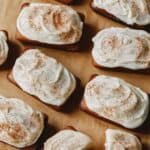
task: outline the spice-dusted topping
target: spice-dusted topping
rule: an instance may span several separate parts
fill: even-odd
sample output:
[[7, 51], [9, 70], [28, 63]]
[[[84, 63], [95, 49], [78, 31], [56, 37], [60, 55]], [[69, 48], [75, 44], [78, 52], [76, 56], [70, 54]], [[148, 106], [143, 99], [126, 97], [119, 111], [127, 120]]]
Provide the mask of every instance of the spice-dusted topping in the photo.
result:
[[94, 46], [92, 51], [92, 55], [94, 60], [98, 65], [110, 68], [121, 67], [135, 70], [138, 69], [146, 69], [150, 68], [150, 34], [144, 31], [140, 30], [135, 30], [127, 28], [109, 28], [101, 31], [93, 38]]
[[51, 57], [46, 56], [45, 54], [41, 52], [37, 49], [31, 49], [29, 50], [28, 50], [22, 55], [17, 59], [12, 71], [13, 77], [15, 81], [22, 89], [28, 93], [37, 97], [42, 101], [48, 104], [59, 106], [65, 103], [66, 101], [74, 91], [76, 87], [76, 80], [72, 73], [71, 73], [60, 63], [55, 59]]
[[41, 3], [32, 3], [27, 6], [23, 7], [21, 11], [17, 20], [17, 28], [18, 30], [21, 34], [29, 39], [41, 42], [43, 43], [60, 45], [71, 44], [75, 43], [79, 41], [82, 35], [83, 23], [80, 17], [76, 11], [71, 8], [67, 6]]
[[91, 4], [95, 7], [106, 10], [108, 13], [112, 14], [116, 17], [120, 19], [122, 21], [130, 25], [135, 25], [133, 24], [142, 25], [146, 25], [150, 24], [150, 1], [148, 0], [93, 0], [93, 4]]
[[107, 129], [106, 132], [106, 136], [105, 149], [108, 150], [118, 150], [116, 149], [123, 150], [142, 150], [142, 146], [141, 143], [137, 137], [132, 134], [122, 131], [118, 130], [111, 129]]
[[98, 115], [105, 118], [117, 123], [128, 128], [135, 128], [141, 125], [145, 120], [148, 114], [149, 110], [149, 99], [147, 94], [140, 89], [128, 83], [121, 79], [113, 77], [101, 75], [102, 76], [97, 76], [88, 83], [85, 88], [84, 97], [85, 102], [87, 106], [90, 110], [94, 112]]
[[22, 101], [16, 98], [8, 98], [1, 96], [0, 97], [0, 141], [7, 143], [16, 147], [21, 148], [27, 147], [33, 145], [38, 139], [42, 132], [44, 128], [44, 117], [42, 113], [36, 110], [35, 110], [28, 105], [26, 104]]
[[68, 129], [64, 129], [66, 130], [63, 130], [59, 132], [55, 135], [47, 140], [44, 144], [44, 150], [61, 150], [59, 149], [66, 150], [84, 150], [82, 149], [86, 150], [90, 148], [91, 148], [91, 144], [92, 142], [90, 137], [85, 134], [84, 134], [80, 132]]

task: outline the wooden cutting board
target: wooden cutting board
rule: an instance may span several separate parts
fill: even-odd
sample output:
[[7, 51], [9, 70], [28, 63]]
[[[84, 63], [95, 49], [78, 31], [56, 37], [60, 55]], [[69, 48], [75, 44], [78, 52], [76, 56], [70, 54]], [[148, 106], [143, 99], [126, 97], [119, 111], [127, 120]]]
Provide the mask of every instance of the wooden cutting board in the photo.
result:
[[[95, 150], [104, 150], [105, 134], [105, 130], [108, 128], [115, 128], [125, 130], [134, 134], [140, 137], [142, 142], [144, 146], [144, 150], [150, 150], [150, 116], [146, 123], [139, 129], [135, 131], [131, 130], [128, 130], [113, 124], [93, 117], [81, 111], [78, 104], [80, 95], [77, 95], [77, 97], [74, 101], [74, 106], [70, 106], [72, 109], [72, 111], [65, 113], [56, 111], [47, 105], [30, 96], [22, 91], [14, 85], [8, 81], [7, 77], [8, 73], [11, 69], [11, 64], [13, 64], [16, 53], [21, 52], [24, 46], [15, 40], [16, 20], [19, 10], [21, 3], [26, 2], [30, 2], [34, 1], [39, 2], [55, 2], [51, 0], [0, 0], [0, 28], [5, 29], [9, 32], [9, 36], [11, 40], [11, 46], [10, 50], [13, 54], [13, 57], [8, 60], [12, 63], [5, 68], [0, 68], [0, 94], [9, 97], [17, 97], [22, 99], [33, 107], [43, 112], [48, 115], [48, 119], [49, 125], [54, 128], [49, 130], [51, 134], [53, 129], [59, 130], [69, 125], [73, 126], [77, 129], [86, 133], [93, 139], [94, 147]], [[90, 41], [92, 36], [98, 31], [105, 28], [115, 26], [124, 26], [120, 24], [110, 20], [104, 17], [99, 15], [92, 11], [89, 5], [90, 0], [80, 0], [82, 1], [72, 7], [81, 12], [85, 15], [86, 21], [88, 28], [88, 35], [84, 42], [85, 48], [78, 52], [70, 52], [59, 50], [52, 49], [48, 48], [41, 48], [42, 51], [48, 55], [54, 57], [61, 62], [74, 74], [81, 79], [83, 87], [87, 83], [89, 79], [92, 74], [102, 74], [115, 76], [120, 77], [133, 84], [140, 87], [147, 92], [150, 93], [150, 75], [148, 74], [129, 73], [125, 72], [120, 72], [105, 70], [96, 69], [92, 64], [91, 57], [91, 49], [92, 45]], [[0, 143], [0, 150], [15, 150], [17, 149], [3, 143]]]

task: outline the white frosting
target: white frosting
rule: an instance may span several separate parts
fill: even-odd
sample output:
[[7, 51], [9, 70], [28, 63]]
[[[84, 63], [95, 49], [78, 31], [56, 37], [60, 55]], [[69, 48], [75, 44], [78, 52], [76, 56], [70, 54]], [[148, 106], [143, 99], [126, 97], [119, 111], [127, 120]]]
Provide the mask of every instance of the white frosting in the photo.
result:
[[8, 54], [8, 48], [9, 50], [7, 42], [7, 37], [4, 31], [0, 31], [0, 65], [1, 65], [6, 61]]
[[76, 87], [76, 80], [72, 73], [69, 72], [63, 65], [53, 58], [47, 56], [38, 50], [36, 49], [32, 49], [28, 50], [21, 56], [17, 59], [12, 71], [13, 77], [15, 81], [20, 87], [21, 88], [28, 93], [37, 97], [42, 101], [48, 104], [59, 106], [65, 103], [65, 102], [74, 91]]
[[27, 38], [31, 40], [40, 41], [38, 42], [50, 44], [61, 45], [72, 44], [77, 42], [80, 41], [81, 35], [82, 37], [83, 22], [82, 22], [80, 17], [76, 11], [71, 8], [67, 6], [61, 5], [56, 5], [48, 3], [31, 3], [27, 6], [23, 7], [17, 19], [17, 28], [20, 33]]
[[59, 132], [55, 135], [47, 140], [44, 144], [44, 150], [83, 150], [87, 149], [91, 147], [91, 141], [90, 137], [80, 132], [67, 129], [65, 130], [63, 130]]
[[147, 94], [140, 89], [128, 83], [121, 79], [113, 77], [101, 75], [102, 76], [97, 76], [88, 83], [85, 88], [84, 97], [85, 102], [88, 108], [99, 116], [105, 118], [123, 126], [127, 128], [136, 128], [140, 126], [146, 119], [148, 115], [149, 109], [149, 99]]
[[18, 148], [22, 148], [27, 147], [32, 145], [37, 141], [43, 130], [44, 126], [44, 117], [42, 113], [38, 111], [33, 109], [28, 105], [23, 102], [23, 101], [16, 98], [8, 98], [1, 96], [0, 97], [0, 141], [1, 141], [14, 146]]
[[93, 0], [93, 6], [98, 8], [106, 10], [108, 13], [112, 14], [116, 17], [120, 19], [122, 21], [126, 23], [131, 25], [135, 24], [140, 25], [146, 25], [150, 24], [150, 1], [148, 0]]
[[127, 28], [109, 28], [101, 31], [93, 38], [94, 46], [92, 51], [92, 55], [94, 60], [98, 65], [110, 68], [121, 67], [122, 67], [135, 70], [138, 69], [146, 69], [150, 68], [150, 34], [142, 30], [135, 30]]
[[122, 131], [118, 130], [111, 129], [107, 129], [106, 131], [106, 135], [105, 150], [142, 150], [142, 146], [141, 143], [137, 137], [132, 134]]

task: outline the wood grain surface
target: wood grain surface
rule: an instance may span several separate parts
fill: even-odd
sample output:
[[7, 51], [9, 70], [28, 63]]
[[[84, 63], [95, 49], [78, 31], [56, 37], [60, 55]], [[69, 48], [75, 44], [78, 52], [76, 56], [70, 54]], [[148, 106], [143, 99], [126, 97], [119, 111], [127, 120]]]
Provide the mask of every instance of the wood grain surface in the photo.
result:
[[[83, 112], [79, 108], [79, 102], [82, 96], [82, 90], [68, 107], [73, 109], [71, 111], [63, 112], [59, 112], [53, 109], [49, 106], [41, 102], [35, 98], [25, 93], [13, 84], [7, 79], [7, 76], [10, 71], [13, 64], [18, 53], [22, 52], [23, 48], [30, 45], [23, 45], [19, 42], [15, 40], [16, 24], [16, 20], [19, 10], [21, 4], [25, 2], [30, 2], [34, 1], [39, 2], [50, 2], [59, 3], [51, 0], [0, 0], [0, 29], [4, 29], [8, 31], [10, 39], [10, 56], [7, 62], [4, 66], [0, 67], [0, 94], [9, 97], [15, 97], [20, 98], [33, 107], [47, 114], [48, 118], [48, 127], [46, 134], [46, 138], [43, 138], [42, 143], [49, 136], [54, 134], [56, 130], [57, 131], [62, 129], [67, 126], [74, 126], [78, 130], [82, 131], [89, 135], [93, 140], [94, 150], [103, 150], [105, 141], [105, 130], [108, 128], [114, 128], [124, 130], [133, 133], [138, 136], [141, 140], [144, 148], [144, 150], [150, 150], [150, 116], [144, 125], [140, 128], [136, 130], [129, 130], [103, 120], [98, 119]], [[87, 83], [89, 79], [92, 74], [102, 74], [115, 76], [120, 77], [133, 84], [140, 87], [147, 92], [150, 93], [150, 74], [149, 74], [122, 72], [111, 70], [104, 70], [96, 68], [92, 65], [91, 52], [92, 45], [91, 41], [91, 37], [96, 34], [96, 32], [102, 29], [114, 26], [119, 26], [126, 27], [93, 12], [89, 6], [90, 0], [81, 0], [77, 4], [69, 6], [74, 8], [85, 15], [85, 20], [87, 28], [87, 35], [84, 41], [84, 48], [82, 48], [80, 52], [69, 52], [65, 51], [41, 47], [41, 50], [48, 55], [54, 57], [62, 63], [73, 73], [79, 78], [80, 78], [83, 86]], [[17, 150], [17, 149], [3, 143], [0, 143], [0, 150]], [[36, 149], [40, 149], [40, 145], [39, 147]]]

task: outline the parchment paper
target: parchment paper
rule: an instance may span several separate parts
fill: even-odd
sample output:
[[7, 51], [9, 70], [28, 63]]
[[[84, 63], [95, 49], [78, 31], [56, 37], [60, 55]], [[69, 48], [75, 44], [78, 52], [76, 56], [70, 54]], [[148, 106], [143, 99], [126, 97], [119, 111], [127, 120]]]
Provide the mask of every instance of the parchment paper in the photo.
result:
[[[98, 150], [104, 150], [105, 134], [105, 130], [108, 128], [115, 128], [119, 129], [126, 130], [140, 137], [144, 146], [144, 149], [150, 149], [150, 116], [149, 118], [145, 125], [144, 125], [139, 129], [135, 131], [131, 130], [128, 130], [113, 124], [93, 117], [79, 110], [79, 104], [70, 112], [65, 113], [56, 111], [47, 105], [30, 96], [22, 91], [10, 82], [7, 78], [8, 73], [11, 69], [10, 65], [6, 65], [8, 66], [3, 68], [0, 71], [0, 94], [9, 97], [17, 97], [22, 99], [33, 107], [43, 112], [48, 115], [48, 119], [49, 125], [54, 127], [55, 130], [60, 130], [69, 125], [74, 126], [78, 130], [82, 131], [88, 134], [93, 140], [94, 145], [94, 149]], [[115, 26], [124, 26], [120, 24], [110, 20], [104, 17], [99, 15], [92, 11], [89, 5], [90, 0], [82, 0], [78, 4], [70, 6], [81, 12], [85, 15], [86, 23], [88, 27], [88, 35], [84, 42], [85, 48], [78, 52], [70, 52], [59, 50], [47, 48], [41, 48], [43, 52], [49, 55], [54, 57], [64, 64], [71, 72], [81, 79], [83, 87], [87, 83], [89, 79], [92, 74], [103, 74], [110, 75], [122, 78], [150, 93], [150, 75], [146, 74], [130, 73], [105, 70], [95, 68], [92, 64], [91, 55], [91, 44], [89, 44], [89, 38], [94, 35], [98, 31], [104, 28]], [[28, 2], [32, 2], [33, 0], [0, 0], [0, 29], [4, 29], [9, 32], [9, 36], [11, 40], [11, 46], [10, 51], [13, 53], [13, 57], [20, 51], [25, 47], [15, 40], [16, 22], [16, 18], [18, 14], [21, 3]], [[0, 143], [0, 150], [16, 150], [16, 149], [4, 143]], [[41, 0], [41, 2], [52, 2], [57, 3], [51, 0]], [[14, 62], [14, 58], [11, 58], [12, 63]], [[40, 0], [35, 0], [33, 1], [40, 2]], [[79, 101], [78, 98], [74, 100]]]

